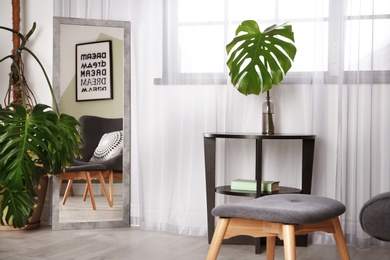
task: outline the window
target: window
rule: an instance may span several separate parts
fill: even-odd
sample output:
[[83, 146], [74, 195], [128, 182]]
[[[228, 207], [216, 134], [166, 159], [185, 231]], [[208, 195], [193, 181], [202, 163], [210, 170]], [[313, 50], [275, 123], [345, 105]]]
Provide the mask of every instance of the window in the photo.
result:
[[[351, 46], [350, 50], [346, 52], [346, 60], [345, 64], [351, 64], [351, 67], [345, 67], [344, 70], [372, 70], [381, 71], [390, 70], [390, 63], [388, 62], [390, 42], [390, 35], [387, 28], [390, 28], [390, 1], [384, 0], [371, 0], [359, 1], [359, 4], [352, 0], [349, 0], [349, 4], [347, 8], [347, 15], [348, 20], [346, 24], [346, 30], [351, 36], [346, 38], [346, 46]], [[360, 48], [361, 52], [361, 56], [349, 55], [351, 53], [357, 53], [357, 48]], [[358, 64], [364, 67], [357, 68]], [[388, 55], [384, 55], [386, 50]], [[356, 28], [360, 28], [359, 32]]]
[[[337, 76], [340, 70], [335, 64], [339, 64], [340, 54], [345, 52], [344, 59], [344, 71], [369, 70], [374, 70], [380, 73], [390, 74], [390, 63], [386, 60], [389, 53], [390, 36], [385, 29], [390, 27], [390, 4], [388, 0], [366, 0], [362, 1], [350, 0], [346, 1], [336, 0], [270, 0], [266, 1], [252, 0], [164, 0], [164, 23], [164, 39], [163, 78], [154, 80], [156, 84], [226, 84], [227, 73], [225, 45], [234, 38], [234, 31], [243, 20], [253, 19], [258, 22], [262, 30], [271, 25], [288, 21], [293, 27], [296, 45], [298, 50], [293, 66], [285, 79], [285, 83], [304, 82], [311, 81], [312, 71], [322, 71], [327, 73], [330, 77]], [[357, 56], [355, 48], [360, 48], [361, 57]], [[347, 37], [343, 38], [343, 32], [348, 33]], [[319, 59], [324, 62], [318, 64]]]

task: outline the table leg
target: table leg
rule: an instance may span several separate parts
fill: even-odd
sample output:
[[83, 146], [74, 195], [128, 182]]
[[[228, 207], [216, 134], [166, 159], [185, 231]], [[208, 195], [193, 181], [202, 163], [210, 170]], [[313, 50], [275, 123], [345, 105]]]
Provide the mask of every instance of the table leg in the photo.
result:
[[314, 150], [315, 140], [313, 139], [307, 139], [309, 140], [304, 139], [302, 142], [302, 185], [301, 189], [303, 194], [311, 194], [312, 178], [313, 163], [314, 155]]
[[215, 221], [214, 216], [211, 215], [211, 211], [215, 206], [215, 186], [216, 180], [215, 182], [216, 159], [216, 138], [208, 138], [204, 137], [204, 145], [205, 167], [206, 189], [207, 211], [208, 238], [208, 242], [211, 243], [211, 242], [215, 227]]
[[260, 197], [261, 195], [261, 190], [262, 172], [262, 139], [256, 139], [256, 148], [255, 161], [256, 159], [255, 166], [255, 177], [257, 181], [256, 186], [256, 197]]
[[[261, 196], [261, 191], [262, 171], [262, 148], [263, 140], [261, 139], [256, 139], [256, 146], [255, 161], [256, 159], [255, 166], [255, 176], [257, 181], [256, 186], [256, 198]], [[259, 238], [255, 238], [255, 253], [257, 254], [261, 254], [261, 239]]]

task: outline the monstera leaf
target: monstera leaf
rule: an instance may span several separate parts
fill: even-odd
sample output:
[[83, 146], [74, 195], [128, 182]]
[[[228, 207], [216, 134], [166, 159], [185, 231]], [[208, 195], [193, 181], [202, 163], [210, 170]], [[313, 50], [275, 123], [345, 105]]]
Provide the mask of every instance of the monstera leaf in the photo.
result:
[[[73, 158], [81, 155], [80, 148], [82, 144], [79, 128], [79, 122], [73, 117], [59, 112], [54, 92], [47, 74], [42, 64], [36, 55], [25, 46], [35, 29], [35, 22], [29, 32], [25, 34], [13, 29], [0, 26], [0, 30], [12, 32], [14, 47], [12, 54], [0, 59], [0, 63], [8, 59], [12, 62], [9, 82], [7, 79], [8, 90], [4, 99], [5, 107], [0, 106], [0, 223], [20, 228], [25, 227], [37, 204], [35, 198], [37, 186], [42, 175], [53, 174], [59, 174], [65, 171], [65, 167], [72, 164]], [[22, 60], [22, 52], [30, 54], [40, 67], [45, 77], [53, 102], [53, 108], [42, 104], [36, 104], [34, 94], [28, 86], [24, 73], [24, 64]], [[17, 16], [12, 18], [17, 26], [20, 20]], [[15, 10], [19, 9], [18, 5]]]
[[296, 53], [296, 48], [294, 44], [294, 35], [291, 25], [284, 24], [280, 25], [274, 25], [261, 32], [257, 23], [252, 20], [248, 20], [242, 22], [238, 27], [236, 31], [236, 36], [226, 47], [227, 53], [230, 55], [227, 62], [227, 65], [230, 71], [229, 74], [232, 83], [243, 95], [255, 94], [257, 95], [270, 89], [281, 82], [288, 71], [291, 67]]
[[74, 155], [80, 154], [79, 147], [82, 144], [78, 129], [79, 125], [78, 121], [72, 117], [65, 114], [59, 115], [53, 111], [48, 105], [38, 104], [31, 110], [19, 105], [11, 105], [10, 108], [0, 108], [0, 213], [3, 213], [3, 219], [1, 219], [1, 223], [11, 224], [15, 227], [22, 227], [28, 223], [28, 218], [32, 215], [32, 210], [36, 205], [34, 189], [39, 182], [42, 173], [51, 174], [56, 174], [62, 172], [65, 166], [71, 163]]

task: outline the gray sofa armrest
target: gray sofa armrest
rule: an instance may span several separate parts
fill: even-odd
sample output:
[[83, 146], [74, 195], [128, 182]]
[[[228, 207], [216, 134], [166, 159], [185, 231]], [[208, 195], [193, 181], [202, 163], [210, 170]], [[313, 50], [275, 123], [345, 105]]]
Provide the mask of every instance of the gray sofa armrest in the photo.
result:
[[371, 236], [380, 240], [386, 241], [390, 241], [390, 192], [386, 192], [375, 196], [366, 202], [361, 209], [359, 218], [361, 226], [364, 231]]

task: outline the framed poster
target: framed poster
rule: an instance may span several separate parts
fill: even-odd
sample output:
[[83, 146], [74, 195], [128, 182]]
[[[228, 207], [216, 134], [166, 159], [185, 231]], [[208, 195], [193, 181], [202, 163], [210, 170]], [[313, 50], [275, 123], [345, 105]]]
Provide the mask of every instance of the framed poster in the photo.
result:
[[113, 99], [112, 74], [112, 45], [111, 41], [100, 41], [98, 42], [93, 42], [77, 44], [76, 47], [76, 101], [85, 101], [98, 100]]

